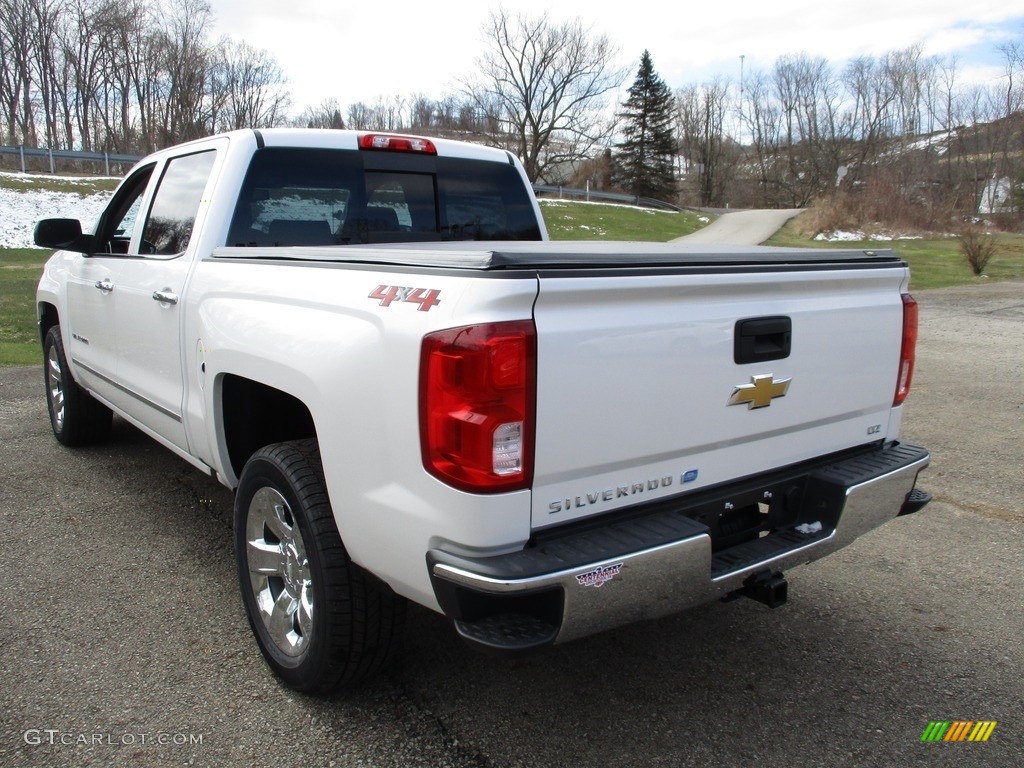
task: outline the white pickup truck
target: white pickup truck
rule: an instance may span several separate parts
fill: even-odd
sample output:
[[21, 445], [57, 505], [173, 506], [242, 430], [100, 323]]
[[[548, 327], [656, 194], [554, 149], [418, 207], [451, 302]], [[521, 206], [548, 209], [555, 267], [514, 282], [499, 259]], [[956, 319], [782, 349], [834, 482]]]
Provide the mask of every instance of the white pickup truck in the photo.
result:
[[55, 437], [69, 447], [107, 437], [113, 412], [235, 492], [234, 530], [240, 587], [249, 621], [268, 664], [290, 687], [318, 693], [373, 674], [393, 656], [409, 600], [446, 615], [467, 643], [499, 654], [530, 650], [725, 597], [747, 595], [774, 607], [787, 598], [783, 569], [819, 558], [929, 498], [914, 486], [930, 455], [897, 439], [914, 363], [917, 315], [906, 264], [889, 252], [686, 246], [674, 244], [550, 242], [522, 166], [504, 151], [451, 141], [339, 131], [245, 130], [173, 147], [144, 159], [128, 174], [90, 234], [74, 219], [46, 219], [36, 225], [36, 243], [58, 250], [48, 261], [36, 296], [48, 407]]

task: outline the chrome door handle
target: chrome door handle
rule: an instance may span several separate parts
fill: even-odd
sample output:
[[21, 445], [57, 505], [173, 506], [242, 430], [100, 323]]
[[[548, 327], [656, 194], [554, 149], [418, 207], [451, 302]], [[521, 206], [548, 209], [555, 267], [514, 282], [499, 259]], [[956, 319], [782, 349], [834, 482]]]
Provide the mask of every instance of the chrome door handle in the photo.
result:
[[95, 283], [95, 288], [96, 288], [105, 293], [113, 292], [114, 288], [114, 284], [107, 277]]
[[152, 297], [156, 301], [173, 305], [178, 302], [178, 296], [168, 289], [163, 289], [165, 290], [153, 292]]

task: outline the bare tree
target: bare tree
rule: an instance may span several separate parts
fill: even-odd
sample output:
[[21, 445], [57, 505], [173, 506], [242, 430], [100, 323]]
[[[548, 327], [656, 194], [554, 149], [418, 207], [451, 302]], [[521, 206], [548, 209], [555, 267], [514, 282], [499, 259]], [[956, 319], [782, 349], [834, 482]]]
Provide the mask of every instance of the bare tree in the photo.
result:
[[[1001, 46], [999, 50], [1003, 53], [1006, 78], [1006, 108], [1005, 121], [1008, 137], [1005, 147], [1004, 164], [1006, 174], [1011, 178], [1014, 192], [1011, 196], [1013, 208], [1019, 219], [1024, 207], [1024, 142], [1024, 130], [1020, 129], [1020, 119], [1024, 109], [1024, 51], [1024, 43], [1016, 41]], [[1018, 122], [1015, 131], [1014, 126], [1015, 115]]]
[[890, 80], [884, 73], [878, 61], [872, 57], [862, 56], [851, 60], [845, 69], [842, 78], [851, 103], [849, 118], [851, 129], [858, 142], [855, 156], [850, 164], [853, 168], [852, 181], [858, 180], [861, 170], [866, 168], [868, 159], [875, 159], [882, 151], [884, 141], [888, 138], [891, 125], [890, 113], [897, 97]]
[[999, 50], [1002, 54], [1004, 59], [1004, 71], [1006, 79], [1005, 91], [1006, 97], [1006, 104], [1005, 115], [1009, 116], [1024, 109], [1024, 59], [1024, 43], [1016, 41], [999, 45]]
[[788, 194], [783, 204], [801, 206], [806, 205], [817, 191], [833, 182], [841, 162], [842, 143], [845, 137], [844, 125], [840, 118], [841, 94], [839, 83], [824, 57], [810, 57], [805, 54], [794, 56], [784, 56], [777, 60], [773, 73], [773, 83], [780, 106], [785, 134], [784, 152], [786, 169], [781, 181]]
[[371, 108], [370, 129], [388, 131], [396, 131], [401, 129], [406, 125], [405, 116], [405, 99], [396, 95], [391, 97], [379, 96], [376, 102]]
[[61, 146], [59, 123], [58, 96], [62, 88], [58, 69], [59, 59], [56, 42], [60, 16], [63, 4], [62, 0], [31, 0], [30, 4], [34, 19], [33, 51], [32, 60], [33, 75], [38, 91], [38, 99], [42, 114], [43, 125], [42, 130], [43, 141], [48, 148]]
[[5, 138], [8, 143], [36, 144], [36, 130], [31, 76], [33, 55], [33, 31], [34, 20], [31, 5], [28, 0], [4, 0], [0, 7], [0, 103], [2, 107]]
[[276, 61], [268, 51], [255, 48], [244, 41], [236, 41], [226, 38], [217, 45], [211, 73], [212, 79], [209, 96], [218, 111], [213, 125], [215, 130], [231, 130], [249, 127], [254, 128], [272, 127], [284, 123], [291, 96], [285, 88], [286, 79]]
[[123, 151], [148, 152], [155, 148], [151, 134], [152, 110], [148, 94], [151, 90], [154, 58], [149, 49], [157, 19], [153, 4], [147, 0], [122, 0], [115, 5], [116, 13], [110, 36], [116, 54], [110, 75], [111, 80], [116, 83], [119, 108], [115, 146]]
[[160, 111], [158, 133], [160, 143], [191, 140], [209, 134], [212, 130], [213, 113], [216, 107], [208, 98], [208, 81], [214, 52], [207, 41], [207, 30], [212, 21], [212, 13], [208, 0], [174, 0], [174, 5], [162, 11], [162, 39], [152, 41], [161, 52], [161, 68], [165, 74], [160, 92], [157, 96]]
[[921, 109], [923, 105], [922, 94], [924, 84], [935, 68], [930, 60], [922, 58], [922, 49], [919, 44], [905, 49], [891, 52], [884, 57], [885, 72], [890, 81], [892, 90], [895, 95], [898, 110], [894, 116], [896, 120], [896, 134], [905, 137], [914, 137], [922, 131]]
[[757, 205], [769, 207], [778, 205], [777, 193], [781, 182], [777, 158], [782, 139], [782, 125], [781, 110], [771, 94], [771, 82], [766, 73], [756, 72], [745, 78], [741, 114], [751, 141], [749, 151], [755, 174], [756, 194], [751, 197]]
[[373, 114], [372, 109], [363, 102], [358, 102], [349, 106], [347, 110], [347, 118], [346, 123], [350, 129], [359, 130], [369, 130], [372, 128]]
[[66, 85], [69, 90], [68, 97], [75, 119], [74, 130], [83, 149], [92, 150], [96, 133], [94, 107], [98, 100], [102, 81], [103, 65], [102, 61], [104, 41], [98, 9], [100, 0], [76, 0], [66, 11], [70, 22], [61, 32], [61, 54], [67, 64], [67, 70], [70, 77]]
[[615, 50], [606, 36], [593, 37], [578, 19], [564, 23], [555, 23], [545, 15], [535, 19], [518, 16], [513, 18], [503, 9], [492, 12], [484, 29], [486, 50], [479, 60], [479, 74], [476, 80], [463, 81], [465, 92], [477, 109], [491, 117], [495, 129], [486, 131], [485, 138], [492, 144], [510, 149], [521, 158], [531, 181], [543, 180], [553, 173], [565, 173], [565, 165], [585, 158], [598, 143], [609, 136], [611, 127], [603, 111], [608, 99], [624, 80], [627, 71], [613, 67]]
[[307, 107], [295, 120], [296, 125], [302, 127], [328, 129], [345, 129], [345, 125], [340, 106], [336, 99], [326, 99], [318, 105]]
[[435, 117], [436, 125], [439, 130], [453, 131], [456, 126], [461, 105], [458, 97], [452, 94], [448, 94], [435, 104]]
[[681, 152], [691, 170], [690, 176], [696, 175], [696, 203], [702, 206], [722, 206], [728, 201], [728, 186], [732, 178], [737, 159], [733, 144], [727, 139], [726, 118], [730, 110], [729, 85], [726, 80], [716, 80], [700, 86], [690, 86], [676, 91], [676, 122]]
[[416, 94], [411, 99], [409, 111], [409, 128], [422, 131], [434, 129], [436, 125], [435, 119], [438, 111], [435, 102], [421, 94]]

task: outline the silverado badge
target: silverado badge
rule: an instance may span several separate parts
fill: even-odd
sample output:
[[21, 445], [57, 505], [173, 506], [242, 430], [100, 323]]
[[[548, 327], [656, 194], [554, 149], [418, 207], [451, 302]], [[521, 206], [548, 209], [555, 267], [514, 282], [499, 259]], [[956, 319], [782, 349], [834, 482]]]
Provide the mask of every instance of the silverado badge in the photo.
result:
[[791, 378], [787, 378], [776, 380], [772, 374], [752, 376], [749, 384], [737, 385], [727, 404], [728, 406], [747, 404], [749, 409], [760, 408], [770, 406], [773, 399], [777, 397], [783, 397], [787, 393]]

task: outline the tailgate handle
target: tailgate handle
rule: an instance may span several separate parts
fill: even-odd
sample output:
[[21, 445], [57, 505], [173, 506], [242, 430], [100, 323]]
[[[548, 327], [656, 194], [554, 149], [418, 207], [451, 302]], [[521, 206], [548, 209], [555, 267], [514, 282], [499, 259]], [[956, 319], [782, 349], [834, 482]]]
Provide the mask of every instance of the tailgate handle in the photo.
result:
[[736, 364], [756, 363], [784, 359], [790, 355], [791, 347], [792, 323], [788, 316], [772, 316], [768, 317], [753, 318], [737, 321], [735, 328], [734, 359]]

